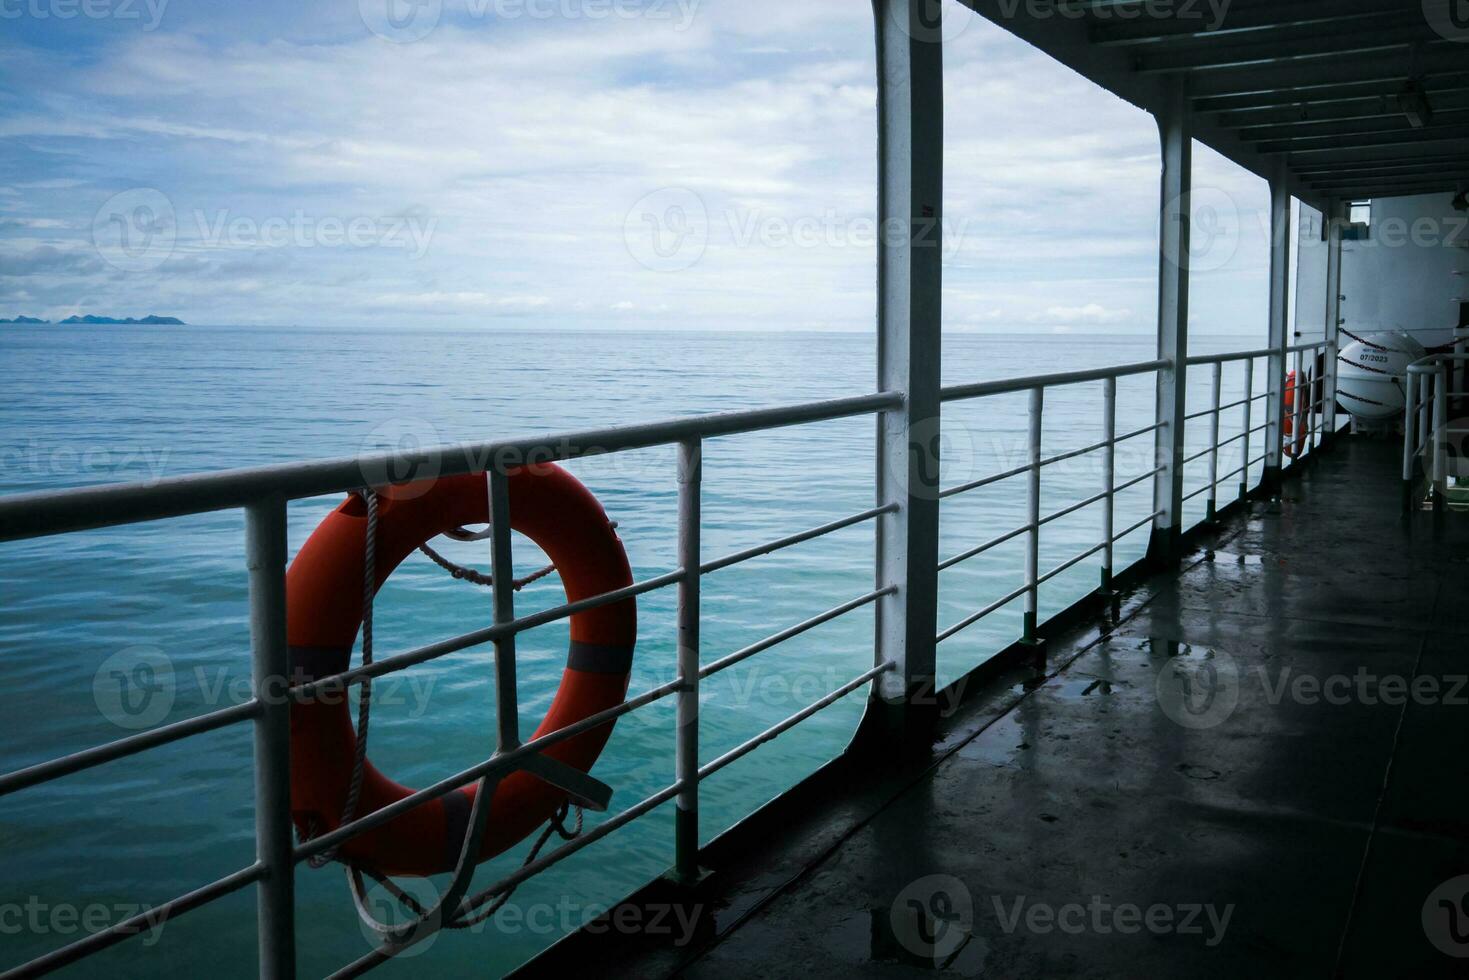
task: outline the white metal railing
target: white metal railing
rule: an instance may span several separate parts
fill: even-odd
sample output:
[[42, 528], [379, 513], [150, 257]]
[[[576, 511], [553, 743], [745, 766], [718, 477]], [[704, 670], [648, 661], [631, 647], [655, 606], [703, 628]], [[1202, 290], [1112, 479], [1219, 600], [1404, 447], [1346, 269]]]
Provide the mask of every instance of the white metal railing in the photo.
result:
[[[1117, 380], [1122, 377], [1157, 372], [1172, 362], [1162, 359], [1115, 367], [956, 386], [942, 390], [942, 401], [951, 402], [1017, 392], [1030, 392], [1027, 463], [941, 490], [942, 500], [1024, 475], [1026, 480], [1027, 521], [939, 562], [941, 572], [978, 557], [1025, 534], [1026, 560], [1023, 581], [1018, 587], [936, 634], [940, 644], [1024, 596], [1026, 602], [1022, 642], [1035, 643], [1040, 587], [1094, 555], [1103, 554], [1100, 591], [1112, 590], [1115, 544], [1156, 520], [1166, 511], [1161, 507], [1119, 532], [1115, 527], [1115, 503], [1117, 494], [1154, 478], [1174, 464], [1168, 458], [1155, 458], [1153, 468], [1120, 484], [1116, 480], [1116, 446], [1157, 431], [1170, 424], [1163, 420], [1119, 435], [1116, 430]], [[1281, 377], [1260, 394], [1253, 394], [1254, 364], [1261, 359], [1279, 358], [1280, 352], [1267, 349], [1187, 357], [1187, 366], [1212, 366], [1211, 406], [1184, 415], [1183, 420], [1210, 419], [1209, 445], [1176, 461], [1179, 467], [1209, 457], [1209, 483], [1183, 495], [1180, 503], [1208, 493], [1206, 522], [1217, 516], [1219, 486], [1239, 476], [1238, 500], [1249, 495], [1249, 468], [1266, 460], [1269, 453], [1250, 459], [1250, 437], [1271, 428], [1270, 422], [1253, 425], [1253, 407], [1257, 402], [1301, 390], [1321, 390], [1323, 395], [1307, 406], [1305, 398], [1296, 398], [1293, 438], [1300, 439], [1299, 458], [1319, 446], [1320, 436], [1314, 421], [1324, 402], [1325, 378], [1287, 386]], [[1102, 380], [1104, 437], [1101, 441], [1050, 456], [1041, 456], [1045, 394], [1047, 389]], [[1042, 474], [1046, 467], [1100, 451], [1104, 453], [1100, 491], [1048, 514], [1041, 515]], [[1098, 504], [1102, 505], [1100, 540], [1043, 573], [1039, 567], [1041, 532], [1046, 525]], [[1223, 364], [1243, 361], [1245, 366], [1243, 398], [1222, 403]], [[1225, 474], [1219, 472], [1220, 451], [1236, 442], [1243, 442], [1243, 465]], [[1220, 421], [1222, 413], [1242, 407], [1243, 423], [1238, 434], [1221, 440]], [[1291, 346], [1285, 351], [1296, 355], [1296, 378], [1303, 378], [1303, 355], [1328, 346], [1324, 341]]]
[[[1114, 528], [1116, 494], [1154, 477], [1166, 467], [1166, 460], [1140, 476], [1118, 486], [1115, 476], [1116, 445], [1155, 432], [1166, 423], [1158, 422], [1120, 435], [1116, 434], [1116, 395], [1118, 378], [1157, 372], [1172, 362], [1162, 359], [1113, 367], [947, 387], [940, 396], [945, 403], [1019, 392], [1029, 392], [1027, 463], [940, 491], [942, 500], [1023, 475], [1027, 476], [1027, 522], [938, 563], [941, 572], [977, 557], [1021, 535], [1027, 536], [1024, 583], [1009, 593], [935, 635], [940, 644], [1023, 596], [1025, 607], [1022, 642], [1035, 643], [1040, 586], [1097, 553], [1104, 552], [1101, 589], [1111, 588], [1114, 544], [1153, 521], [1161, 511], [1157, 511], [1118, 534]], [[1103, 416], [1105, 437], [1100, 442], [1050, 456], [1042, 456], [1043, 417], [1046, 391], [1051, 388], [1103, 381]], [[1104, 452], [1102, 488], [1098, 493], [1047, 515], [1041, 515], [1042, 471], [1047, 467], [1099, 451]], [[1039, 568], [1041, 530], [1047, 525], [1097, 503], [1103, 504], [1101, 541], [1042, 574]]]
[[[257, 861], [177, 898], [7, 971], [4, 978], [49, 973], [251, 884], [258, 886], [260, 963], [262, 975], [294, 975], [294, 867], [431, 800], [473, 783], [484, 789], [517, 769], [528, 769], [562, 789], [573, 790], [582, 773], [548, 767], [543, 750], [669, 696], [677, 697], [676, 777], [671, 784], [468, 899], [464, 897], [475, 862], [463, 860], [446, 892], [448, 913], [402, 933], [339, 972], [357, 976], [434, 933], [443, 923], [471, 911], [670, 800], [678, 800], [675, 871], [690, 878], [696, 874], [698, 788], [701, 781], [895, 667], [883, 661], [746, 742], [701, 765], [698, 758], [698, 681], [896, 591], [895, 583], [882, 586], [707, 664], [701, 664], [698, 635], [701, 576], [891, 514], [897, 506], [882, 506], [707, 562], [699, 561], [701, 464], [704, 439], [891, 411], [904, 401], [899, 393], [878, 394], [760, 410], [726, 413], [547, 437], [353, 459], [313, 462], [183, 477], [155, 482], [0, 497], [0, 542], [242, 507], [247, 511], [246, 562], [249, 574], [253, 693], [248, 701], [0, 776], [0, 797], [242, 721], [254, 722], [257, 817]], [[285, 633], [286, 501], [361, 489], [367, 473], [419, 472], [431, 462], [442, 477], [484, 472], [489, 486], [495, 613], [492, 625], [311, 682], [292, 685]], [[492, 757], [309, 841], [295, 843], [290, 808], [289, 711], [292, 700], [342, 694], [350, 686], [485, 643], [495, 644], [496, 706], [500, 744]], [[521, 465], [570, 459], [666, 444], [679, 446], [679, 568], [618, 590], [517, 617], [513, 605], [506, 471]], [[578, 722], [520, 745], [516, 728], [518, 692], [514, 679], [514, 638], [521, 632], [670, 585], [678, 587], [678, 677]], [[475, 840], [462, 853], [479, 854]]]
[[1459, 455], [1453, 438], [1469, 435], [1469, 428], [1453, 426], [1451, 403], [1465, 396], [1464, 372], [1453, 370], [1456, 366], [1469, 363], [1469, 352], [1433, 354], [1408, 366], [1404, 384], [1403, 459], [1404, 506], [1411, 508], [1419, 496], [1417, 490], [1418, 471], [1421, 466], [1435, 507], [1441, 507], [1447, 495], [1448, 479], [1453, 469], [1458, 476], [1456, 462]]
[[[1207, 457], [1209, 461], [1208, 482], [1184, 494], [1184, 502], [1207, 494], [1205, 522], [1214, 520], [1219, 506], [1218, 487], [1239, 476], [1236, 500], [1249, 494], [1248, 470], [1270, 458], [1270, 439], [1276, 438], [1289, 455], [1299, 460], [1318, 450], [1326, 434], [1325, 427], [1317, 424], [1318, 417], [1323, 419], [1335, 369], [1327, 340], [1288, 346], [1285, 353], [1294, 356], [1295, 383], [1286, 383], [1286, 379], [1267, 379], [1266, 392], [1254, 394], [1254, 369], [1258, 359], [1270, 364], [1280, 353], [1269, 349], [1187, 357], [1188, 367], [1211, 366], [1211, 407], [1185, 414], [1185, 421], [1209, 418], [1210, 436], [1206, 447], [1182, 458], [1185, 465]], [[1269, 412], [1264, 423], [1253, 424], [1255, 403], [1292, 394], [1291, 434], [1288, 441], [1284, 432], [1272, 436]], [[1234, 362], [1244, 362], [1243, 397], [1221, 405], [1224, 364]], [[1242, 443], [1241, 465], [1227, 473], [1219, 473], [1220, 451], [1237, 442]], [[1220, 438], [1220, 420], [1223, 413], [1241, 407], [1243, 420], [1239, 431], [1225, 440]], [[1305, 383], [1306, 354], [1324, 350], [1327, 356], [1321, 373]], [[1266, 432], [1266, 452], [1257, 457], [1250, 457], [1251, 439], [1260, 432]]]
[[[887, 393], [526, 439], [187, 476], [152, 482], [0, 497], [0, 542], [239, 508], [246, 510], [246, 563], [249, 575], [253, 697], [244, 702], [1, 775], [0, 797], [190, 737], [247, 721], [254, 723], [258, 858], [253, 864], [161, 905], [10, 970], [3, 977], [35, 976], [63, 967], [224, 895], [257, 885], [262, 975], [289, 976], [294, 972], [294, 867], [436, 798], [474, 783], [482, 789], [523, 768], [571, 793], [590, 777], [548, 765], [543, 750], [662, 699], [676, 697], [677, 738], [674, 782], [471, 897], [465, 897], [475, 862], [463, 860], [445, 892], [448, 908], [416, 931], [406, 931], [340, 971], [356, 976], [672, 799], [677, 801], [674, 871], [689, 881], [697, 877], [699, 786], [702, 780], [898, 666], [875, 648], [873, 667], [727, 753], [699, 763], [699, 681], [859, 608], [906, 592], [906, 581], [878, 581], [874, 589], [705, 664], [699, 652], [701, 577], [863, 523], [899, 519], [911, 496], [709, 561], [701, 560], [700, 511], [703, 443], [708, 438], [897, 411], [905, 396]], [[443, 477], [483, 472], [489, 486], [494, 617], [490, 625], [312, 681], [291, 685], [285, 630], [287, 501], [361, 490], [367, 474], [422, 473], [427, 465]], [[489, 758], [304, 843], [295, 842], [290, 810], [289, 711], [292, 701], [342, 695], [351, 686], [483, 644], [494, 644], [498, 748]], [[933, 636], [940, 643], [1022, 596], [1026, 597], [1024, 640], [1035, 642], [1039, 588], [1092, 555], [1103, 554], [1101, 591], [1112, 587], [1115, 544], [1160, 517], [1163, 507], [1118, 532], [1114, 524], [1116, 495], [1203, 454], [1180, 459], [1155, 458], [1151, 470], [1119, 484], [1116, 477], [1116, 446], [1167, 427], [1167, 421], [1117, 433], [1117, 379], [1171, 368], [1170, 360], [947, 387], [939, 393], [943, 403], [1021, 392], [1030, 394], [1027, 463], [937, 493], [942, 500], [1024, 474], [1027, 478], [1026, 523], [936, 564], [941, 572], [1022, 535], [1028, 536], [1023, 583], [1003, 598]], [[518, 466], [620, 452], [657, 445], [678, 446], [678, 568], [610, 592], [523, 615], [514, 614], [506, 473]], [[678, 677], [564, 728], [520, 744], [514, 664], [516, 635], [585, 611], [667, 587], [677, 588]], [[1252, 395], [1253, 362], [1271, 351], [1189, 357], [1188, 365], [1213, 365], [1212, 405], [1184, 418], [1211, 418], [1209, 494], [1212, 515], [1216, 486], [1250, 469], [1219, 475], [1219, 449], [1265, 428], [1251, 425], [1251, 405], [1280, 391]], [[1043, 457], [1045, 393], [1049, 388], [1102, 381], [1104, 439], [1081, 448]], [[1057, 463], [1102, 451], [1104, 475], [1097, 492], [1050, 514], [1040, 513], [1043, 471]], [[1039, 570], [1040, 534], [1046, 525], [1094, 505], [1102, 506], [1100, 541], [1047, 572]], [[1245, 397], [1223, 405], [1219, 386], [1224, 362], [1246, 361]], [[1243, 432], [1221, 442], [1219, 415], [1238, 406], [1246, 411]], [[478, 854], [477, 841], [462, 853]]]

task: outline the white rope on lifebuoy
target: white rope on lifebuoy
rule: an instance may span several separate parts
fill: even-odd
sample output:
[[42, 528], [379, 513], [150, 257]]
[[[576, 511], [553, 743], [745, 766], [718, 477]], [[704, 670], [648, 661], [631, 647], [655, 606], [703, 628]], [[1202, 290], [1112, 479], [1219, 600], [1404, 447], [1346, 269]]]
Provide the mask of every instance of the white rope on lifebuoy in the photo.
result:
[[[366, 504], [363, 587], [362, 656], [364, 668], [373, 663], [373, 610], [376, 588], [375, 556], [378, 519], [378, 494], [369, 488], [359, 492]], [[431, 911], [386, 876], [364, 866], [347, 863], [345, 868], [350, 891], [360, 916], [382, 933], [388, 928], [369, 911], [362, 880], [364, 875], [380, 885], [423, 925]], [[356, 747], [351, 781], [340, 824], [353, 822], [360, 799], [369, 739], [372, 677], [363, 677], [359, 696]], [[493, 917], [510, 899], [518, 884], [495, 896], [492, 889], [461, 902], [458, 911], [464, 915], [444, 922], [446, 928], [457, 930], [469, 928]], [[569, 842], [583, 833], [584, 809], [576, 805], [574, 825], [569, 830], [564, 823], [572, 806], [563, 801], [523, 861], [523, 867], [534, 861], [553, 834]], [[493, 585], [493, 577], [449, 561], [425, 544], [418, 549], [456, 578], [486, 587]], [[338, 860], [340, 844], [308, 859], [310, 867], [319, 868]], [[556, 571], [554, 564], [513, 582], [516, 591]], [[450, 536], [460, 540], [484, 540], [491, 531], [471, 532], [462, 529]], [[303, 837], [307, 842], [318, 835], [314, 824]]]
[[[462, 580], [481, 587], [493, 587], [493, 577], [472, 568], [454, 563], [425, 543], [418, 550], [457, 580]], [[492, 533], [490, 529], [474, 532], [461, 528], [446, 534], [450, 539], [461, 541], [477, 541], [486, 539]], [[523, 578], [515, 579], [513, 585], [515, 591], [520, 591], [526, 586], [551, 574], [556, 570], [554, 565], [549, 565]], [[614, 530], [619, 526], [615, 521], [609, 525]]]

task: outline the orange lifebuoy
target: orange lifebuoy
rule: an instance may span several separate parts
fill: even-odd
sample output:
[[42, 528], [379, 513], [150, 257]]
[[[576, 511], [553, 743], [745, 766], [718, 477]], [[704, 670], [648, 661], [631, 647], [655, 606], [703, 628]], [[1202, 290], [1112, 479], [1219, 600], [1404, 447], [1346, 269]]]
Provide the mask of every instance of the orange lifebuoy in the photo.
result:
[[[1283, 446], [1286, 453], [1293, 458], [1297, 457], [1304, 448], [1305, 440], [1304, 431], [1299, 437], [1295, 437], [1294, 412], [1296, 401], [1296, 392], [1295, 388], [1297, 375], [1296, 371], [1289, 371], [1286, 377], [1282, 418]], [[1310, 384], [1308, 380], [1303, 386]]]
[[[366, 504], [354, 495], [325, 518], [295, 557], [287, 573], [287, 634], [295, 683], [345, 672], [363, 615]], [[534, 541], [557, 567], [569, 602], [629, 586], [633, 580], [625, 551], [603, 508], [587, 488], [559, 466], [547, 464], [510, 471], [507, 477], [511, 526]], [[621, 703], [626, 696], [636, 636], [636, 602], [631, 598], [577, 613], [570, 618], [570, 651], [561, 684], [535, 736], [555, 731]], [[340, 825], [354, 766], [356, 733], [345, 697], [291, 704], [292, 813], [299, 830], [326, 833]], [[424, 876], [453, 870], [463, 841], [476, 788], [472, 785], [424, 803], [343, 844], [340, 857], [389, 875]], [[473, 474], [389, 487], [379, 491], [375, 579], [379, 589], [403, 558], [440, 533], [489, 520], [485, 477]], [[500, 781], [494, 792], [479, 860], [484, 861], [514, 845], [556, 812], [568, 795], [528, 772], [518, 771]], [[611, 722], [549, 747], [543, 754], [584, 772], [589, 771], [611, 734]], [[365, 762], [357, 817], [402, 800], [413, 793]]]

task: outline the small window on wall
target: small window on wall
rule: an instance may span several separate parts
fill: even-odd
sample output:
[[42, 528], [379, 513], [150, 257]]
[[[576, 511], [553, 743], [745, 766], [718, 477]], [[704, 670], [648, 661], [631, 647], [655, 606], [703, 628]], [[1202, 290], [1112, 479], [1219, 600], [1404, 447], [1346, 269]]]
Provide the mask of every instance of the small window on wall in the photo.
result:
[[1370, 237], [1370, 227], [1372, 208], [1370, 199], [1362, 201], [1353, 201], [1348, 204], [1348, 222], [1342, 233], [1342, 239], [1346, 241], [1365, 240]]

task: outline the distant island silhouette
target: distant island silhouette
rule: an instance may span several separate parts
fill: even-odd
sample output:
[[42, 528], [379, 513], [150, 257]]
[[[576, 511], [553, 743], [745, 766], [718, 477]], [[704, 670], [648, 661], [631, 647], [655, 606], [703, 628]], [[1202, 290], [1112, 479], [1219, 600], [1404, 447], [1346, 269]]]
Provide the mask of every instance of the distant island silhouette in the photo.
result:
[[[74, 315], [58, 323], [62, 325], [185, 325], [183, 321], [175, 317], [152, 315], [141, 318], [124, 318], [90, 315], [80, 316]], [[24, 316], [18, 316], [11, 319], [0, 319], [0, 324], [28, 324], [32, 325], [47, 324], [52, 321]]]

